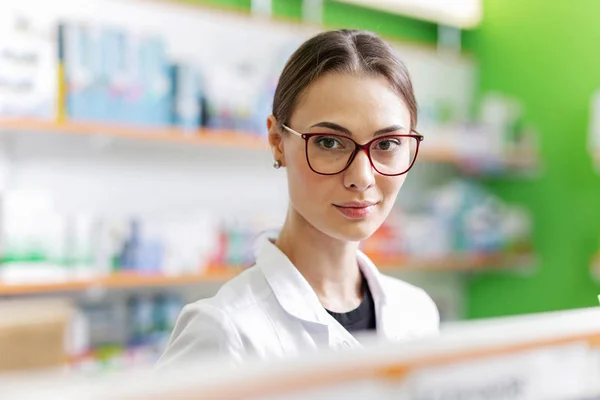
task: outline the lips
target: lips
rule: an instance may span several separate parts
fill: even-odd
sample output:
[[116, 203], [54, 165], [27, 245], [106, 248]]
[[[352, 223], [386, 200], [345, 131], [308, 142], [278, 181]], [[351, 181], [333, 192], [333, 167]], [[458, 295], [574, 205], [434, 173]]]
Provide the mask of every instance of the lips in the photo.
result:
[[377, 202], [365, 201], [358, 202], [350, 202], [337, 204], [333, 204], [336, 209], [345, 217], [349, 219], [363, 219], [369, 216], [375, 209]]

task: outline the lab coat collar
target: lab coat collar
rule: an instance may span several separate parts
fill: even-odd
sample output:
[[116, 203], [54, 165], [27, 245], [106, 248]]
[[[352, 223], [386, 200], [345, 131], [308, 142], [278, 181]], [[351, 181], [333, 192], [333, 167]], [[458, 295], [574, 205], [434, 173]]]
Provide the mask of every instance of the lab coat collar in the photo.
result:
[[381, 282], [381, 274], [374, 264], [365, 254], [358, 250], [357, 254], [358, 264], [369, 286], [374, 302], [377, 306], [384, 306], [388, 300], [384, 289]]
[[326, 325], [329, 321], [329, 315], [321, 304], [315, 292], [310, 285], [285, 254], [272, 242], [270, 238], [264, 238], [262, 242], [256, 258], [256, 264], [262, 271], [267, 281], [279, 303], [288, 314], [305, 321]]
[[373, 299], [376, 311], [377, 327], [377, 336], [393, 340], [400, 338], [405, 329], [402, 325], [402, 317], [396, 313], [391, 309], [395, 308], [399, 309], [402, 307], [390, 307], [389, 304], [395, 304], [397, 299], [388, 297], [395, 294], [384, 288], [382, 275], [372, 261], [363, 253], [359, 251], [357, 255], [358, 259], [358, 263], [364, 276], [368, 283]]
[[[257, 266], [259, 266], [278, 301], [287, 313], [306, 321], [324, 324], [331, 323], [331, 318], [320, 302], [314, 290], [285, 254], [269, 239], [265, 237], [257, 254]], [[380, 279], [380, 273], [366, 255], [359, 251], [357, 255], [359, 266], [368, 283], [378, 313], [384, 306], [387, 300]], [[378, 327], [382, 319], [378, 317]]]

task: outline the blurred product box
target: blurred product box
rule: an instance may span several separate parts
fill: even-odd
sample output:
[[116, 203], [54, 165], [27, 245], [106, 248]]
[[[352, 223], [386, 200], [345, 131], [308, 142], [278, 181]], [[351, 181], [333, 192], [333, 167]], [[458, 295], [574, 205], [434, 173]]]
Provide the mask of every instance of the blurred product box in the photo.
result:
[[532, 251], [532, 220], [530, 212], [519, 206], [506, 203], [486, 190], [480, 185], [460, 179], [456, 179], [430, 191], [422, 204], [422, 209], [410, 213], [404, 210], [396, 211], [389, 216], [382, 227], [371, 237], [365, 240], [361, 245], [364, 251], [377, 258], [397, 260], [401, 257], [415, 257], [421, 259], [442, 259], [450, 255], [499, 254], [524, 254]]
[[102, 97], [101, 108], [98, 110], [100, 118], [108, 122], [126, 122], [129, 110], [125, 101], [125, 96], [126, 88], [128, 83], [127, 79], [126, 46], [127, 36], [125, 32], [119, 29], [106, 27], [101, 29], [100, 48], [100, 77]]
[[171, 99], [170, 94], [169, 62], [167, 58], [164, 41], [158, 37], [147, 37], [141, 39], [137, 50], [139, 59], [136, 64], [138, 68], [137, 75], [141, 83], [142, 92], [140, 102], [140, 108], [137, 115], [140, 120], [132, 121], [142, 125], [161, 126], [168, 126], [170, 122]]
[[202, 213], [184, 212], [179, 215], [158, 215], [139, 218], [116, 218], [60, 210], [51, 194], [45, 191], [9, 190], [0, 195], [0, 282], [16, 284], [46, 283], [100, 277], [119, 272], [160, 275], [200, 274], [211, 263], [216, 261], [212, 258], [219, 253], [218, 263], [230, 262], [234, 265], [250, 264], [251, 247], [259, 228], [246, 229], [242, 226], [234, 227], [227, 233], [227, 252], [222, 252], [218, 243], [221, 233], [212, 216]]
[[195, 68], [186, 64], [181, 63], [170, 66], [172, 107], [171, 122], [173, 126], [181, 128], [184, 132], [195, 134], [203, 124], [203, 117], [204, 113], [203, 106], [203, 96], [200, 76]]
[[27, 370], [61, 367], [67, 359], [67, 351], [65, 344], [73, 311], [69, 303], [63, 301], [43, 299], [35, 300], [4, 301], [0, 303], [0, 372]]
[[4, 193], [0, 198], [0, 245], [1, 252], [0, 279], [5, 282], [14, 283], [65, 280], [67, 272], [64, 268], [67, 264], [68, 248], [72, 248], [66, 239], [68, 230], [67, 221], [55, 210], [53, 200], [46, 194], [35, 191], [13, 191]]
[[135, 367], [153, 365], [164, 351], [173, 328], [184, 305], [184, 300], [180, 295], [163, 292], [159, 294], [137, 294], [110, 300], [80, 304], [77, 313], [79, 323], [69, 350], [69, 370], [76, 372], [93, 372], [125, 370]]
[[52, 25], [28, 18], [24, 16], [9, 12], [0, 12], [0, 116], [17, 117], [32, 117], [49, 118], [55, 114], [56, 97], [57, 89], [56, 84], [55, 41], [50, 33]]
[[[121, 25], [85, 22], [80, 20], [48, 21], [41, 32], [31, 30], [29, 20], [22, 25], [18, 17], [2, 15], [0, 24], [0, 115], [54, 118], [67, 120], [99, 122], [161, 128], [173, 126], [185, 133], [197, 133], [202, 126], [224, 130], [233, 130], [252, 135], [265, 135], [265, 116], [269, 114], [279, 71], [262, 76], [258, 68], [247, 62], [225, 66], [205, 80], [205, 72], [193, 63], [170, 59], [166, 40], [161, 36], [137, 31]], [[21, 25], [29, 27], [25, 31]]]
[[90, 25], [79, 23], [60, 23], [58, 29], [59, 86], [64, 97], [58, 100], [62, 107], [58, 115], [80, 120], [95, 120], [103, 117], [102, 85], [99, 44], [100, 36], [100, 30]]
[[171, 121], [171, 96], [169, 66], [164, 41], [160, 37], [134, 35], [120, 28], [99, 26], [74, 22], [64, 22], [58, 25], [58, 41], [59, 85], [62, 95], [59, 99], [59, 115], [78, 120], [124, 123], [161, 127], [169, 125]]

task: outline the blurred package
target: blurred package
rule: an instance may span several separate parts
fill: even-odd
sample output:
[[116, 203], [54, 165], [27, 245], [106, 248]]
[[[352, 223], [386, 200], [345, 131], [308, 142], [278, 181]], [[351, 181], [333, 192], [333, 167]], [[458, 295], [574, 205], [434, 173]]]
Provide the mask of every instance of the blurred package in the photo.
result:
[[[519, 100], [501, 93], [491, 92], [483, 95], [480, 105], [479, 113], [472, 122], [467, 122], [456, 120], [450, 117], [446, 118], [438, 117], [435, 124], [426, 128], [431, 131], [431, 143], [425, 143], [426, 148], [433, 152], [450, 153], [459, 158], [461, 169], [469, 172], [486, 173], [491, 174], [504, 172], [511, 167], [535, 167], [534, 163], [539, 152], [539, 132], [526, 120], [523, 104]], [[446, 112], [439, 111], [442, 115]]]
[[379, 230], [361, 244], [363, 250], [378, 260], [387, 260], [402, 261], [401, 257], [416, 258], [420, 260], [433, 259], [440, 260], [451, 255], [504, 254], [523, 254], [532, 251], [531, 237], [532, 233], [531, 213], [523, 207], [506, 203], [475, 183], [460, 179], [456, 179], [433, 189], [427, 193], [420, 209], [410, 211], [396, 207]]
[[1, 211], [1, 231], [0, 235], [2, 260], [0, 267], [0, 281], [16, 283], [42, 281], [60, 281], [68, 278], [67, 262], [68, 254], [68, 227], [66, 219], [56, 211], [54, 203], [47, 193], [36, 191], [7, 191], [0, 197]]
[[56, 43], [52, 34], [52, 25], [39, 22], [19, 13], [2, 11], [0, 15], [0, 116], [19, 117], [32, 117], [49, 118], [55, 115], [57, 93], [55, 53]]
[[89, 24], [70, 22], [64, 22], [58, 25], [58, 44], [59, 48], [58, 57], [60, 75], [59, 76], [59, 86], [64, 97], [59, 99], [60, 115], [77, 120], [97, 120], [104, 117], [106, 106], [103, 97], [105, 90], [103, 86], [100, 44], [101, 30]]
[[0, 195], [0, 281], [5, 283], [20, 284], [40, 282], [56, 282], [96, 278], [119, 272], [158, 275], [200, 274], [211, 264], [235, 266], [250, 265], [252, 258], [252, 245], [260, 228], [242, 225], [231, 225], [227, 232], [220, 231], [212, 216], [200, 213], [186, 212], [140, 217], [111, 217], [75, 212], [66, 213], [59, 210], [50, 194], [43, 191], [9, 190]]
[[165, 44], [162, 38], [153, 36], [141, 37], [138, 45], [137, 76], [142, 88], [141, 100], [137, 115], [137, 120], [132, 122], [142, 125], [146, 125], [158, 127], [164, 127], [170, 125], [171, 115], [171, 107], [169, 67], [169, 63], [166, 52]]
[[171, 95], [169, 73], [169, 66], [164, 41], [160, 37], [145, 35], [134, 35], [118, 27], [89, 24], [78, 22], [64, 22], [58, 25], [58, 41], [59, 45], [58, 60], [62, 72], [59, 79], [59, 84], [64, 94], [64, 98], [58, 100], [62, 110], [61, 114], [71, 119], [126, 123], [148, 126], [163, 127], [170, 124]]
[[155, 364], [165, 349], [172, 330], [185, 303], [180, 295], [166, 292], [155, 294], [133, 294], [114, 298], [99, 302], [82, 302], [77, 311], [78, 322], [69, 352], [68, 366], [70, 371], [96, 376], [107, 371], [116, 371]]
[[204, 113], [203, 107], [204, 97], [201, 78], [197, 69], [188, 64], [181, 63], [170, 66], [172, 104], [171, 125], [180, 128], [186, 133], [197, 134], [200, 127], [204, 125], [203, 117]]
[[0, 302], [0, 372], [54, 368], [59, 368], [63, 366], [67, 358], [68, 354], [65, 344], [73, 315], [72, 306], [67, 302], [58, 300], [40, 299], [26, 300], [4, 301]]
[[125, 96], [130, 83], [127, 78], [129, 77], [128, 73], [127, 40], [127, 34], [122, 30], [118, 28], [108, 27], [102, 27], [99, 41], [100, 51], [100, 59], [99, 80], [101, 84], [101, 109], [98, 110], [98, 118], [108, 122], [127, 122], [128, 114], [132, 109], [128, 107]]
[[433, 216], [443, 221], [453, 234], [452, 249], [459, 252], [480, 252], [507, 251], [529, 249], [532, 228], [530, 214], [520, 207], [510, 206], [486, 191], [480, 186], [474, 183], [462, 180], [455, 180], [433, 191], [430, 196], [429, 210]]
[[491, 146], [500, 149], [504, 155], [534, 154], [538, 154], [539, 146], [539, 136], [536, 130], [528, 124], [525, 115], [525, 111], [522, 102], [513, 97], [504, 94], [492, 92], [484, 95], [481, 105], [480, 116], [481, 123], [491, 134], [490, 138]]

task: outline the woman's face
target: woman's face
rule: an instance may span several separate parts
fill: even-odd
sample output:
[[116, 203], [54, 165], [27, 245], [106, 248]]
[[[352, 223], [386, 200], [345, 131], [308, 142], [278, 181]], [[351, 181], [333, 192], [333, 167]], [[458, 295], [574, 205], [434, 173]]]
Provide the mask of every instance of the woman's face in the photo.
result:
[[[274, 146], [274, 155], [287, 169], [288, 182], [291, 207], [312, 226], [331, 237], [348, 241], [360, 241], [370, 236], [380, 227], [392, 208], [406, 175], [394, 176], [383, 176], [373, 169], [365, 152], [360, 151], [346, 170], [338, 174], [326, 176], [313, 172], [307, 162], [305, 152], [305, 140], [296, 135], [284, 132], [277, 141], [274, 137], [275, 122], [272, 118], [269, 122], [271, 142]], [[300, 97], [288, 125], [291, 129], [303, 133], [351, 134], [351, 138], [361, 145], [374, 139], [376, 132], [395, 126], [404, 127], [404, 133], [409, 130], [411, 121], [409, 111], [403, 101], [383, 77], [358, 76], [347, 74], [326, 74], [311, 84]], [[395, 131], [388, 134], [399, 134], [403, 132]]]

